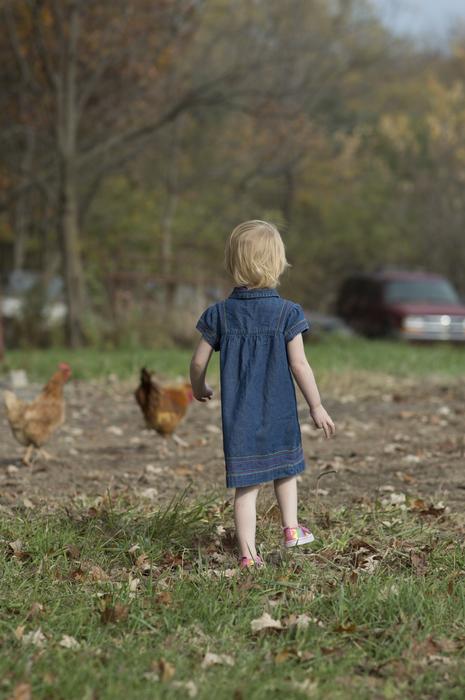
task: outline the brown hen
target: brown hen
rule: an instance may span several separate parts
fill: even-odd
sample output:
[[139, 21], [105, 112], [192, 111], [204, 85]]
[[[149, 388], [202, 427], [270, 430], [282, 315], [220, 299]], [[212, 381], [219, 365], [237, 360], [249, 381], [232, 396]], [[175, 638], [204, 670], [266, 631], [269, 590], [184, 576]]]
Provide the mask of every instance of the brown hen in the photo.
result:
[[161, 385], [147, 369], [143, 368], [140, 375], [140, 383], [135, 392], [135, 398], [141, 409], [148, 427], [165, 436], [173, 434], [180, 422], [184, 417], [193, 398], [192, 386], [188, 383], [173, 385]]
[[4, 391], [4, 400], [6, 408], [7, 418], [14, 436], [19, 443], [27, 448], [23, 458], [24, 464], [30, 466], [34, 448], [39, 449], [45, 457], [45, 452], [40, 449], [47, 442], [56, 429], [62, 425], [65, 419], [65, 404], [63, 394], [64, 385], [71, 375], [71, 370], [68, 364], [61, 363], [58, 369], [53, 375], [37, 397], [32, 402], [25, 402], [18, 399], [12, 391]]

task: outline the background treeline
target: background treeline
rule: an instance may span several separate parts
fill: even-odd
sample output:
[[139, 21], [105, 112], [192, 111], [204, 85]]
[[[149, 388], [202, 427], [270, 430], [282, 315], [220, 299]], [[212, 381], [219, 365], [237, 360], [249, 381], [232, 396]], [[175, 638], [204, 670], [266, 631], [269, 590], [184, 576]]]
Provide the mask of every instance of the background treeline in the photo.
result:
[[[465, 294], [465, 35], [452, 37], [447, 52], [423, 48], [393, 36], [380, 22], [368, 0], [203, 0], [26, 0], [22, 2], [4, 0], [1, 6], [0, 59], [2, 67], [0, 98], [0, 271], [4, 285], [12, 269], [39, 271], [43, 289], [56, 274], [65, 279], [68, 342], [146, 343], [190, 340], [192, 319], [207, 300], [228, 289], [221, 262], [225, 238], [233, 225], [244, 218], [271, 218], [282, 228], [293, 269], [283, 282], [282, 293], [292, 295], [310, 309], [330, 309], [339, 282], [348, 271], [386, 265], [419, 267], [445, 273]], [[33, 321], [29, 314], [25, 337], [34, 340]]]

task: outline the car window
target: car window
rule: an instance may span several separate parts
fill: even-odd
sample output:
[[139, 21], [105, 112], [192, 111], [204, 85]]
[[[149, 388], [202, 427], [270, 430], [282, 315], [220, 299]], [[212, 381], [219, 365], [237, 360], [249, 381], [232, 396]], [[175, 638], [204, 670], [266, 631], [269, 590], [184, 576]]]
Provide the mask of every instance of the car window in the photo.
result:
[[450, 283], [446, 280], [394, 280], [386, 283], [384, 289], [384, 298], [387, 303], [412, 302], [432, 302], [459, 303], [459, 298], [457, 293]]

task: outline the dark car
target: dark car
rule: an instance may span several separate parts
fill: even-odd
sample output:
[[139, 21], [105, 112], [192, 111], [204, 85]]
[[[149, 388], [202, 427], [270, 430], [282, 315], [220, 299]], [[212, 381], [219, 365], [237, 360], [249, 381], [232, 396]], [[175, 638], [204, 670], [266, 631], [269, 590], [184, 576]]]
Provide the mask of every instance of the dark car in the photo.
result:
[[436, 274], [420, 272], [386, 271], [370, 274], [357, 275], [349, 278], [341, 286], [336, 305], [336, 313], [356, 331], [369, 337], [386, 336], [415, 340], [428, 340], [465, 341], [465, 306], [454, 288], [448, 280]]

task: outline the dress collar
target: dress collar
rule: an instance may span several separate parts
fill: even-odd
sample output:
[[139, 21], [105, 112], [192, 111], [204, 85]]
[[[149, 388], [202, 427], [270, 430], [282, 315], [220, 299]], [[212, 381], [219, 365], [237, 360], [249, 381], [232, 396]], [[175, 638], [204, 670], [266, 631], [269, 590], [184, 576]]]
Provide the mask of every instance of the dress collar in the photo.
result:
[[279, 297], [279, 294], [275, 288], [248, 288], [244, 286], [240, 287], [235, 287], [231, 293], [229, 298], [247, 299], [265, 297]]

